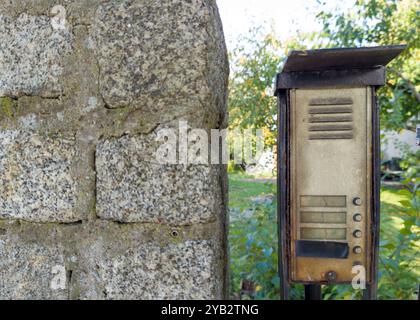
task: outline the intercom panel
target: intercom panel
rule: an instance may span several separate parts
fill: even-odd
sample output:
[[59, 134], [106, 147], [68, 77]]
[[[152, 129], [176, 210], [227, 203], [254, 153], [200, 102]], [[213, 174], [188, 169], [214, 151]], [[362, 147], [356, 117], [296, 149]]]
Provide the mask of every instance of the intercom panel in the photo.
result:
[[357, 265], [365, 266], [366, 273], [366, 281], [369, 281], [369, 258], [371, 193], [372, 118], [370, 86], [361, 88], [309, 89], [294, 89], [290, 91], [290, 179], [291, 183], [290, 202], [291, 235], [290, 242], [290, 280], [295, 282], [314, 283], [324, 282], [333, 283], [349, 283], [355, 275], [353, 267]]

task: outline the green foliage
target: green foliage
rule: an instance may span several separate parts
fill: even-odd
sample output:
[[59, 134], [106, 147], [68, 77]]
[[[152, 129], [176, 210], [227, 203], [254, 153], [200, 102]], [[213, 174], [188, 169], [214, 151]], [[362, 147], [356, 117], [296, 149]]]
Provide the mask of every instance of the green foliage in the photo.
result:
[[[241, 218], [231, 222], [229, 240], [230, 238], [231, 275], [232, 293], [238, 295], [243, 299], [251, 298], [254, 299], [277, 299], [279, 290], [279, 280], [277, 272], [277, 237], [276, 214], [275, 206], [259, 204], [252, 207], [253, 213], [251, 217]], [[244, 281], [251, 284], [250, 290], [241, 293]]]
[[228, 162], [227, 169], [228, 173], [234, 173], [236, 170], [235, 165], [233, 160], [231, 160]]
[[362, 291], [360, 290], [354, 290], [351, 285], [335, 285], [333, 286], [323, 286], [322, 291], [324, 301], [325, 300], [360, 300], [362, 297]]
[[230, 82], [230, 96], [229, 100], [230, 110], [230, 122], [234, 127], [239, 126], [246, 128], [258, 128], [265, 124], [271, 127], [275, 126], [273, 117], [276, 113], [272, 97], [269, 93], [269, 90], [272, 86], [274, 77], [278, 70], [282, 57], [280, 53], [280, 43], [271, 35], [267, 35], [260, 41], [256, 41], [258, 30], [251, 30], [251, 34], [249, 38], [244, 38], [240, 45], [231, 53], [231, 61], [233, 72]]
[[287, 53], [283, 48], [287, 49], [303, 47], [297, 40], [292, 40], [286, 43], [280, 43], [273, 32], [262, 36], [260, 29], [256, 28], [250, 30], [248, 37], [242, 38], [238, 45], [230, 54], [230, 61], [232, 69], [229, 86], [229, 105], [230, 129], [239, 128], [245, 129], [252, 128], [263, 129], [265, 138], [266, 145], [270, 146], [275, 144], [275, 134], [277, 130], [277, 117], [276, 100], [273, 96], [273, 90], [275, 76], [279, 71], [279, 67], [285, 58]]
[[405, 170], [405, 179], [403, 183], [404, 188], [393, 193], [399, 197], [398, 203], [391, 204], [384, 202], [380, 211], [383, 213], [393, 210], [395, 214], [387, 219], [393, 219], [398, 225], [391, 226], [389, 220], [384, 222], [381, 227], [379, 286], [380, 299], [416, 299], [415, 294], [420, 278], [420, 260], [419, 256], [420, 248], [420, 209], [419, 202], [420, 198], [419, 185], [420, 180], [419, 175], [419, 161], [420, 151], [415, 154], [407, 154], [402, 165]]

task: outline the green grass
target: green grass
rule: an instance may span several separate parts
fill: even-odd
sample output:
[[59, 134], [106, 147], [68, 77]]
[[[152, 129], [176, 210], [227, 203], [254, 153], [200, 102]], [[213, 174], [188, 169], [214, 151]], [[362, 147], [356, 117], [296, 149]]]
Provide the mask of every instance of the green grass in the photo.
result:
[[244, 174], [242, 173], [234, 173], [229, 175], [229, 206], [232, 208], [239, 208], [241, 211], [248, 208], [252, 207], [252, 199], [257, 196], [273, 194], [273, 188], [275, 188], [275, 183], [267, 182], [267, 179]]

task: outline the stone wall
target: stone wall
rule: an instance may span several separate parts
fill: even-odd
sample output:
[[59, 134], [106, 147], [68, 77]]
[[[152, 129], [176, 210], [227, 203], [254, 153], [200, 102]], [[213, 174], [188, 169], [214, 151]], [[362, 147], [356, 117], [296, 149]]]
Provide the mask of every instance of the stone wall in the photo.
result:
[[228, 63], [222, 28], [215, 0], [13, 0], [0, 3], [0, 299], [182, 299], [223, 298], [226, 294], [226, 171], [224, 165], [160, 164], [155, 158], [157, 132], [163, 128], [177, 128], [179, 120], [188, 121], [189, 127], [206, 129], [225, 128]]

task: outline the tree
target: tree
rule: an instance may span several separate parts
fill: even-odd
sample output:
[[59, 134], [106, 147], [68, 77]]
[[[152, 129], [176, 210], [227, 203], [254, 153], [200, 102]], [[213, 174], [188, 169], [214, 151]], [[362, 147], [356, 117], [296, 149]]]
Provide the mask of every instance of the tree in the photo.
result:
[[240, 39], [239, 44], [230, 54], [230, 58], [232, 69], [229, 87], [229, 109], [230, 129], [238, 128], [245, 129], [263, 129], [265, 138], [265, 142], [267, 146], [273, 146], [276, 140], [277, 124], [277, 113], [276, 100], [273, 96], [273, 92], [275, 76], [280, 70], [281, 65], [287, 55], [287, 52], [293, 48], [303, 48], [303, 41], [296, 39], [292, 39], [284, 43], [280, 42], [272, 31], [264, 35], [262, 31], [258, 28], [252, 28], [248, 36]]
[[381, 88], [378, 93], [381, 107], [381, 128], [398, 130], [404, 128], [413, 129], [418, 121], [420, 110], [420, 70], [419, 66], [420, 56], [420, 12], [417, 0], [356, 0], [354, 6], [347, 12], [320, 12], [317, 16], [324, 29], [318, 34], [300, 34], [295, 38], [280, 43], [273, 31], [263, 36], [263, 31], [259, 28], [251, 29], [247, 36], [240, 39], [239, 44], [230, 54], [232, 69], [230, 81], [230, 96], [229, 100], [230, 128], [263, 128], [266, 134], [266, 144], [271, 145], [275, 144], [276, 120], [276, 100], [272, 97], [275, 75], [280, 71], [282, 63], [290, 50], [326, 47], [353, 47], [379, 45], [406, 44], [408, 48], [388, 66], [387, 85]]
[[278, 70], [279, 65], [283, 56], [280, 52], [280, 44], [273, 36], [269, 35], [265, 36], [261, 41], [252, 41], [258, 30], [252, 30], [251, 38], [244, 38], [231, 54], [231, 60], [233, 72], [230, 81], [229, 109], [230, 127], [246, 129], [251, 128], [265, 128], [269, 135], [267, 138], [268, 143], [275, 138], [274, 132], [276, 131], [276, 110], [275, 101], [270, 93], [274, 77]]

